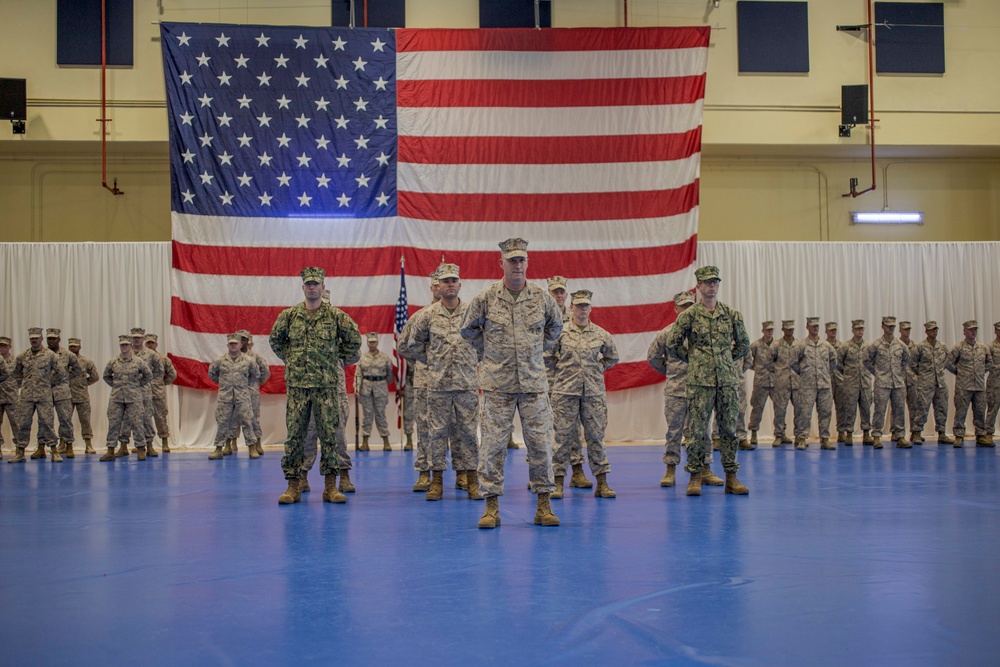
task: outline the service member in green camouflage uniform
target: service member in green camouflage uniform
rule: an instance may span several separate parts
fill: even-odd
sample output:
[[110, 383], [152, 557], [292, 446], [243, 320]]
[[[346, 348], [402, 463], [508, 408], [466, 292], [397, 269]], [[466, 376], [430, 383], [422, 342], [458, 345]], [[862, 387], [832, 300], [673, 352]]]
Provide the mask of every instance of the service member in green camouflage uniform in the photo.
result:
[[987, 379], [987, 402], [986, 425], [992, 442], [996, 431], [997, 419], [1000, 412], [1000, 322], [995, 322], [994, 326], [995, 338], [988, 347], [991, 357], [992, 368]]
[[794, 337], [795, 324], [794, 320], [782, 320], [783, 337], [776, 342], [774, 349], [774, 399], [772, 407], [774, 411], [773, 422], [774, 438], [772, 444], [773, 448], [793, 442], [787, 436], [785, 430], [788, 404], [791, 403], [793, 407], [793, 425], [798, 376], [790, 369], [789, 362], [797, 342]]
[[479, 522], [479, 528], [496, 528], [499, 524], [498, 496], [504, 491], [504, 465], [515, 409], [519, 413], [527, 452], [531, 491], [537, 494], [535, 525], [559, 526], [559, 518], [551, 511], [550, 495], [554, 488], [552, 461], [553, 423], [543, 356], [555, 343], [562, 331], [562, 317], [553, 298], [539, 286], [526, 282], [528, 241], [513, 237], [500, 243], [503, 279], [485, 289], [472, 300], [462, 323], [461, 336], [472, 342], [480, 359], [479, 382], [482, 393], [481, 424], [482, 437], [480, 446], [478, 476], [482, 493], [487, 500], [487, 507]]
[[339, 464], [336, 448], [336, 429], [339, 423], [337, 392], [338, 360], [348, 360], [357, 353], [361, 345], [361, 337], [356, 324], [345, 312], [322, 301], [325, 273], [321, 267], [307, 267], [301, 271], [305, 301], [281, 312], [272, 328], [269, 339], [270, 347], [285, 364], [285, 379], [287, 390], [286, 422], [288, 434], [281, 466], [289, 486], [278, 500], [279, 504], [289, 504], [301, 501], [299, 484], [304, 455], [303, 443], [311, 415], [315, 420], [321, 443], [321, 474], [325, 476], [324, 502], [346, 502], [346, 497], [335, 487]]
[[16, 357], [10, 353], [12, 339], [7, 336], [0, 336], [0, 379], [0, 419], [0, 459], [2, 459], [2, 446], [4, 442], [2, 431], [3, 422], [5, 414], [10, 427], [12, 440], [16, 454], [17, 446], [17, 431], [19, 423], [15, 413], [18, 399], [18, 386], [12, 375], [16, 364]]
[[882, 320], [883, 336], [870, 344], [865, 362], [866, 367], [874, 377], [874, 406], [872, 438], [875, 449], [883, 447], [880, 440], [885, 422], [887, 407], [891, 406], [892, 419], [891, 424], [892, 438], [898, 448], [912, 448], [905, 436], [905, 410], [906, 374], [909, 364], [909, 349], [893, 336], [897, 318], [885, 315]]
[[773, 410], [775, 410], [777, 395], [774, 378], [774, 366], [776, 359], [777, 342], [773, 338], [774, 322], [769, 320], [762, 323], [762, 337], [752, 343], [750, 352], [753, 360], [752, 369], [754, 373], [753, 388], [750, 400], [751, 409], [748, 427], [750, 431], [750, 445], [758, 445], [757, 434], [767, 400], [771, 400]]
[[581, 424], [587, 447], [589, 466], [597, 481], [595, 496], [599, 498], [614, 498], [617, 494], [607, 485], [606, 477], [611, 468], [607, 459], [604, 438], [608, 419], [604, 373], [620, 361], [618, 352], [610, 334], [590, 321], [593, 294], [588, 290], [578, 290], [571, 294], [571, 320], [564, 323], [564, 328], [555, 345], [545, 355], [546, 364], [553, 372], [550, 388], [555, 434], [555, 450], [553, 456], [553, 467], [556, 473], [554, 498], [562, 498], [564, 476], [574, 442], [580, 437]]
[[153, 414], [153, 419], [157, 434], [162, 444], [162, 452], [170, 453], [168, 414], [166, 391], [167, 386], [172, 385], [178, 376], [172, 362], [168, 356], [158, 352], [158, 336], [154, 334], [146, 334], [144, 343], [146, 348], [152, 351], [158, 356], [163, 372], [162, 378], [155, 378], [150, 384], [152, 396]]
[[936, 429], [939, 444], [954, 444], [954, 440], [946, 435], [948, 408], [949, 390], [945, 380], [945, 368], [948, 349], [943, 343], [937, 341], [938, 327], [936, 321], [925, 322], [925, 340], [915, 346], [910, 361], [910, 367], [916, 377], [916, 395], [915, 408], [911, 415], [911, 443], [920, 444], [924, 442], [922, 433], [928, 417], [931, 405], [933, 405]]
[[865, 320], [852, 320], [852, 339], [845, 342], [837, 352], [839, 383], [839, 394], [835, 398], [838, 405], [837, 410], [839, 440], [848, 446], [853, 446], [853, 435], [856, 416], [860, 410], [860, 419], [863, 432], [863, 444], [869, 445], [873, 444], [871, 436], [872, 378], [864, 363], [868, 353], [868, 347], [864, 340]]
[[[569, 486], [579, 488], [592, 488], [593, 484], [584, 474], [583, 467], [584, 460], [582, 447], [583, 443], [582, 430], [578, 428], [575, 434], [575, 438], [569, 443], [571, 451], [569, 463], [572, 467], [572, 473]], [[557, 275], [547, 278], [547, 284], [548, 292], [556, 302], [562, 314], [564, 329], [571, 318], [571, 312], [566, 303], [568, 295], [568, 282], [565, 277]], [[557, 477], [561, 475], [565, 477], [567, 471], [556, 468], [553, 472]], [[551, 388], [553, 377], [553, 369], [547, 369], [547, 376]], [[555, 453], [555, 442], [552, 449]]]
[[725, 493], [748, 495], [748, 488], [738, 480], [737, 443], [735, 431], [739, 407], [737, 390], [738, 376], [735, 363], [749, 352], [750, 345], [741, 314], [730, 306], [717, 301], [720, 280], [718, 267], [705, 265], [696, 271], [697, 289], [703, 300], [678, 316], [665, 344], [670, 354], [688, 362], [687, 391], [689, 414], [686, 435], [688, 453], [686, 469], [691, 475], [687, 495], [700, 496], [705, 454], [712, 452], [708, 431], [708, 422], [714, 408], [720, 431], [720, 447], [725, 475]]
[[64, 459], [57, 452], [56, 437], [54, 431], [53, 386], [62, 382], [65, 370], [57, 355], [42, 344], [42, 328], [30, 328], [29, 333], [30, 348], [18, 355], [13, 374], [15, 382], [20, 388], [19, 401], [16, 413], [18, 417], [17, 451], [9, 463], [23, 462], [25, 449], [29, 442], [34, 414], [38, 414], [38, 448], [31, 455], [31, 459], [45, 459], [45, 446], [51, 447], [52, 462], [60, 462]]
[[75, 458], [73, 447], [75, 435], [72, 419], [73, 408], [72, 393], [70, 386], [70, 381], [82, 373], [77, 357], [66, 349], [60, 347], [61, 337], [61, 329], [49, 328], [46, 332], [46, 346], [58, 356], [61, 369], [61, 381], [53, 384], [53, 405], [58, 424], [59, 443], [56, 450], [66, 458]]
[[814, 406], [818, 415], [819, 434], [821, 439], [821, 449], [828, 450], [837, 449], [829, 440], [830, 433], [829, 428], [833, 410], [832, 377], [837, 367], [836, 354], [832, 346], [826, 341], [819, 338], [819, 317], [808, 317], [807, 322], [808, 336], [799, 342], [790, 362], [790, 367], [799, 377], [799, 395], [794, 414], [796, 449], [803, 450], [807, 448], [807, 443]]
[[79, 338], [70, 338], [68, 342], [68, 350], [77, 357], [81, 373], [70, 379], [71, 399], [73, 409], [77, 414], [81, 427], [81, 434], [85, 442], [85, 454], [96, 454], [92, 444], [93, 432], [91, 422], [91, 404], [89, 392], [89, 387], [102, 379], [94, 362], [81, 354], [82, 342]]
[[389, 440], [389, 428], [385, 413], [388, 402], [388, 385], [393, 377], [391, 359], [378, 349], [378, 334], [370, 331], [366, 336], [368, 351], [363, 354], [357, 364], [354, 379], [354, 389], [359, 401], [362, 412], [362, 450], [368, 450], [373, 418], [383, 441], [383, 451], [391, 451]]
[[476, 371], [478, 360], [476, 350], [461, 336], [460, 327], [469, 305], [459, 299], [461, 285], [458, 265], [446, 263], [439, 267], [439, 285], [440, 301], [428, 307], [399, 340], [399, 351], [406, 359], [426, 364], [427, 384], [424, 397], [429, 424], [429, 454], [432, 477], [425, 498], [430, 501], [441, 500], [443, 492], [443, 473], [446, 468], [446, 456], [450, 444], [453, 468], [458, 476], [464, 477], [468, 498], [481, 501], [478, 480], [478, 386]]
[[221, 460], [224, 456], [223, 447], [239, 424], [250, 439], [247, 443], [248, 451], [255, 452], [253, 437], [253, 414], [250, 399], [251, 386], [259, 382], [259, 371], [256, 361], [241, 353], [241, 336], [237, 333], [227, 335], [227, 352], [214, 360], [210, 365], [208, 371], [208, 378], [219, 386], [216, 413], [217, 432], [215, 438], [215, 449], [209, 456], [209, 460]]
[[955, 415], [953, 425], [953, 431], [955, 439], [954, 448], [962, 447], [965, 434], [967, 412], [971, 404], [976, 437], [976, 446], [994, 446], [986, 421], [987, 400], [986, 396], [987, 376], [993, 369], [991, 350], [976, 341], [978, 334], [978, 324], [976, 320], [970, 320], [963, 323], [964, 340], [953, 347], [946, 358], [946, 369], [955, 375]]
[[111, 388], [107, 413], [109, 427], [107, 433], [106, 452], [99, 460], [103, 462], [112, 462], [116, 460], [115, 444], [116, 438], [125, 437], [125, 456], [128, 456], [128, 437], [132, 436], [140, 461], [146, 460], [145, 429], [142, 423], [143, 395], [142, 387], [152, 382], [153, 376], [144, 360], [134, 353], [132, 338], [123, 334], [119, 339], [120, 354], [109, 361], [104, 370], [103, 379]]

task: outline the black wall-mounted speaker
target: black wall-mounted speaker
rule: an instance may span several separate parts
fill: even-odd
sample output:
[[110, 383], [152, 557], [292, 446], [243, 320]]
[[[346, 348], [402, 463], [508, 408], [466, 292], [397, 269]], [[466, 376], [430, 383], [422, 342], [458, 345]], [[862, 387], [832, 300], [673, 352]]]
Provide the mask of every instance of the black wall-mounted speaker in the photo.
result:
[[25, 121], [27, 119], [26, 112], [26, 79], [0, 78], [0, 119], [7, 120]]
[[869, 121], [868, 94], [868, 85], [846, 85], [842, 87], [842, 99], [841, 104], [842, 114], [841, 125], [866, 125]]

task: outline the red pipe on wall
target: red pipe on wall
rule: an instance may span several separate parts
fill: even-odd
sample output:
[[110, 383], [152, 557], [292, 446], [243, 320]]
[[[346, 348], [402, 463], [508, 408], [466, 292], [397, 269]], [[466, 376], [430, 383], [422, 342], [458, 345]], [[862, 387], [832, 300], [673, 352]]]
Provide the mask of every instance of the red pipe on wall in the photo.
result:
[[624, 8], [624, 27], [628, 28], [628, 0], [623, 0]]
[[106, 0], [102, 0], [101, 7], [101, 118], [97, 119], [101, 126], [102, 170], [102, 186], [114, 195], [123, 195], [124, 191], [118, 190], [116, 178], [112, 187], [107, 184], [107, 174], [106, 123], [110, 122], [106, 112]]
[[871, 157], [871, 186], [861, 191], [856, 191], [856, 184], [852, 183], [850, 192], [841, 196], [855, 198], [863, 194], [874, 191], [876, 187], [875, 137], [875, 125], [876, 121], [874, 105], [873, 68], [873, 44], [875, 35], [873, 19], [872, 0], [866, 0], [868, 7], [868, 64], [869, 106], [869, 113]]

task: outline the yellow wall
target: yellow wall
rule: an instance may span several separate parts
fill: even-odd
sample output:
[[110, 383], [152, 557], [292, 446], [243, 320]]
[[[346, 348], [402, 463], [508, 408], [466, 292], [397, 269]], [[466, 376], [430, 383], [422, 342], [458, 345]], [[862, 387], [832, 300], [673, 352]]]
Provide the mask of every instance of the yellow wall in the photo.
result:
[[[866, 129], [856, 128], [851, 139], [838, 139], [840, 85], [865, 82], [867, 45], [860, 35], [835, 31], [834, 25], [866, 22], [865, 0], [809, 0], [811, 70], [808, 76], [741, 76], [737, 71], [736, 0], [722, 0], [717, 10], [709, 0], [629, 0], [629, 25], [713, 25], [705, 116], [701, 235], [702, 239], [842, 240], [1000, 240], [1000, 31], [1000, 3], [995, 0], [957, 0], [945, 2], [947, 75], [939, 77], [876, 77], [877, 137], [879, 148], [878, 190], [856, 200], [840, 198], [853, 175], [865, 187], [870, 183]], [[135, 3], [135, 67], [108, 71], [110, 178], [117, 177], [126, 195], [117, 198], [101, 189], [98, 134], [99, 71], [55, 66], [55, 0], [3, 0], [0, 24], [0, 76], [27, 78], [29, 105], [28, 135], [16, 137], [0, 124], [0, 241], [159, 240], [169, 239], [169, 195], [164, 94], [157, 20], [319, 25], [329, 23], [329, 0], [148, 0]], [[477, 27], [479, 0], [409, 0], [407, 10], [410, 27]], [[623, 25], [622, 0], [555, 0], [552, 21], [559, 27]], [[888, 207], [924, 209], [929, 221], [923, 226], [890, 229], [851, 227], [848, 215], [851, 210], [879, 210], [888, 194]]]

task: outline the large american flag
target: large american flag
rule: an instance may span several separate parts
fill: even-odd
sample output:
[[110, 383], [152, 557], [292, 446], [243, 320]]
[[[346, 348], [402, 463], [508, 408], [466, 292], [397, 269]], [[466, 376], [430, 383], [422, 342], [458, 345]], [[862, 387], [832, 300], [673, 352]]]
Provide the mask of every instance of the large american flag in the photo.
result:
[[180, 385], [208, 388], [206, 365], [225, 348], [220, 335], [243, 327], [263, 338], [255, 348], [274, 367], [265, 391], [284, 391], [282, 366], [265, 341], [279, 311], [301, 300], [299, 269], [313, 264], [325, 268], [333, 303], [348, 312], [364, 331], [379, 331], [388, 349], [394, 329], [397, 264], [401, 255], [411, 269], [411, 311], [429, 303], [428, 276], [443, 256], [460, 266], [465, 299], [500, 278], [498, 241], [517, 235], [529, 240], [529, 280], [566, 275], [571, 290], [586, 288], [595, 292], [593, 320], [614, 334], [623, 361], [607, 374], [608, 389], [625, 389], [659, 381], [644, 359], [654, 333], [674, 320], [672, 294], [692, 286], [697, 232], [701, 133], [709, 28], [402, 30], [195, 24], [161, 24], [170, 137], [173, 244], [171, 347]]

